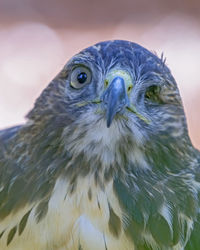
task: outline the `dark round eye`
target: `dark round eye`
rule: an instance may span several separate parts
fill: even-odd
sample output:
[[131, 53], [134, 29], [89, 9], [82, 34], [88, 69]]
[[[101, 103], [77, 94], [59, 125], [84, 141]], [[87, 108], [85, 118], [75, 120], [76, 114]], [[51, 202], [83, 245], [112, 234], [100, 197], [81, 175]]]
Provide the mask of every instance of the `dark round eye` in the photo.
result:
[[74, 68], [71, 74], [71, 79], [70, 83], [71, 87], [76, 88], [74, 89], [79, 89], [85, 86], [85, 85], [90, 83], [92, 78], [91, 72], [87, 67], [83, 66], [79, 66], [75, 68]]
[[87, 74], [84, 72], [80, 72], [82, 73], [78, 74], [77, 79], [80, 84], [82, 84], [86, 82], [87, 78]]
[[155, 85], [151, 85], [153, 86], [148, 87], [145, 94], [145, 98], [148, 100], [149, 100], [154, 103], [162, 103], [162, 101], [159, 94], [160, 94], [160, 90], [161, 90], [160, 86]]

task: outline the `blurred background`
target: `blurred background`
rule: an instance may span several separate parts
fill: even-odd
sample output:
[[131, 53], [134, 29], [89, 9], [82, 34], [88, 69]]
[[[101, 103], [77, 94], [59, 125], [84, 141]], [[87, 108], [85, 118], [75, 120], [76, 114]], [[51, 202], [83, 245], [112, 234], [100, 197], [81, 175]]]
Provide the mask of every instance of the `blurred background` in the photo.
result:
[[200, 1], [196, 0], [125, 0], [121, 1], [113, 0], [76, 0], [72, 1], [64, 0], [0, 0], [0, 129], [24, 122], [24, 116], [33, 106], [34, 101], [39, 95], [42, 90], [60, 70], [69, 58], [82, 49], [99, 41], [111, 39], [121, 39], [130, 40], [140, 44], [159, 55], [163, 52], [167, 59], [167, 64], [170, 68], [178, 84], [182, 96], [188, 122], [190, 136], [194, 145], [200, 149], [200, 66], [199, 62], [200, 54]]

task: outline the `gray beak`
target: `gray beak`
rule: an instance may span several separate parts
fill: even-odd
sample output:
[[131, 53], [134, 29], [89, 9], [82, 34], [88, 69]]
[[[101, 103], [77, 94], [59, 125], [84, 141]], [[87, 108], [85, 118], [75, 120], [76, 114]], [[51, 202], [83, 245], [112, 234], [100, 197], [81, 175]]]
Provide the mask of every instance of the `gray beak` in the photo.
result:
[[129, 101], [128, 96], [126, 91], [124, 79], [121, 77], [118, 76], [114, 78], [105, 91], [102, 96], [103, 103], [106, 110], [106, 113], [107, 127], [110, 127], [111, 124], [115, 115], [126, 107], [129, 106]]

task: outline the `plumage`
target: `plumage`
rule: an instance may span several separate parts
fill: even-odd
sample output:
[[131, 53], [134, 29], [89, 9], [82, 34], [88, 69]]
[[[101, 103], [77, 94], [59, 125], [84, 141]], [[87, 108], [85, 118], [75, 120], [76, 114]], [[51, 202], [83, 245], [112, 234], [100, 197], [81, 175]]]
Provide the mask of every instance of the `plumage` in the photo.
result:
[[161, 58], [137, 44], [126, 41], [117, 40], [102, 42], [83, 50], [70, 60], [36, 100], [34, 107], [26, 116], [27, 120], [25, 124], [0, 131], [0, 249], [11, 250], [79, 250], [148, 250], [152, 249], [165, 250], [197, 250], [200, 245], [199, 206], [200, 192], [200, 152], [193, 147], [189, 138], [184, 111], [177, 85], [162, 56]]

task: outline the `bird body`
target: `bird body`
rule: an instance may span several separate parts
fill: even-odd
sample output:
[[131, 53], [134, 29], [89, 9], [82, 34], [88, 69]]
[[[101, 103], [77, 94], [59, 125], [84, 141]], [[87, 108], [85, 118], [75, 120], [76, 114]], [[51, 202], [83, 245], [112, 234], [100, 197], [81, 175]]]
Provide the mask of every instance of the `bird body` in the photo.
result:
[[164, 61], [139, 45], [130, 42], [117, 40], [99, 43], [82, 51], [73, 57], [42, 93], [27, 116], [27, 122], [23, 125], [0, 131], [0, 249], [11, 250], [63, 250], [67, 249], [74, 250], [152, 250], [197, 250], [200, 244], [199, 209], [200, 167], [200, 154], [192, 145], [189, 138], [183, 107], [176, 83]]

